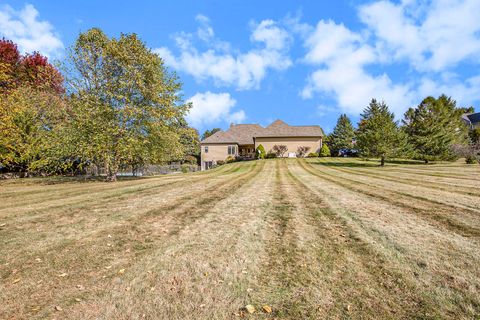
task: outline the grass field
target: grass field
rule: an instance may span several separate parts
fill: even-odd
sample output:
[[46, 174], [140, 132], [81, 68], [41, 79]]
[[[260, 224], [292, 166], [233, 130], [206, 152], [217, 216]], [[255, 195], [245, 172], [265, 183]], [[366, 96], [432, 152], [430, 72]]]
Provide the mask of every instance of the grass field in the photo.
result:
[[[229, 164], [206, 172], [121, 181], [115, 184], [54, 178], [0, 181], [0, 319], [233, 319], [237, 318], [270, 319], [377, 318], [429, 319], [434, 318], [467, 319], [480, 318], [480, 166], [469, 166], [459, 163], [426, 165], [397, 163], [380, 168], [377, 163], [360, 160], [330, 159], [270, 160]], [[250, 303], [257, 311], [250, 315], [242, 308]], [[270, 314], [261, 308], [269, 305], [273, 310]]]

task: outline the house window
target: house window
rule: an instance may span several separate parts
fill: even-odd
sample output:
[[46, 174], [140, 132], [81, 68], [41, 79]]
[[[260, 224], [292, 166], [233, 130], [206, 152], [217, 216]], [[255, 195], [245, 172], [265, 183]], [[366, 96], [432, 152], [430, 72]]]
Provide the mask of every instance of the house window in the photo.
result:
[[205, 150], [204, 148], [206, 154], [207, 152], [208, 154], [209, 149], [208, 151], [208, 146], [205, 146]]
[[228, 146], [228, 155], [235, 155], [236, 153], [236, 146]]

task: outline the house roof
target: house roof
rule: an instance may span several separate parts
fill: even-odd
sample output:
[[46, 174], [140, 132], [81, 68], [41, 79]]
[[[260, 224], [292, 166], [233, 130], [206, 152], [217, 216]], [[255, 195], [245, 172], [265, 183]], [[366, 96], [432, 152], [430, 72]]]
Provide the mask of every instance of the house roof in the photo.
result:
[[243, 124], [231, 125], [227, 131], [220, 131], [201, 141], [202, 144], [228, 143], [247, 144], [253, 144], [256, 137], [319, 137], [325, 135], [319, 126], [291, 126], [281, 120], [277, 120], [265, 128], [257, 124]]
[[255, 137], [316, 137], [324, 135], [323, 131], [320, 126], [316, 125], [304, 126], [291, 126], [287, 124], [281, 120], [276, 120], [262, 131]]
[[473, 125], [474, 124], [480, 123], [480, 112], [476, 113], [466, 114], [465, 113], [464, 118], [467, 118], [469, 122]]

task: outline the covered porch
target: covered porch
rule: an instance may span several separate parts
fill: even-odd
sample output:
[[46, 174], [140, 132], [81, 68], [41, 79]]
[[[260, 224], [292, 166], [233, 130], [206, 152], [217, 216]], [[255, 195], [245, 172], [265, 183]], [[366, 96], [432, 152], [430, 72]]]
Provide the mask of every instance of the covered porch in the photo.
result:
[[255, 154], [255, 148], [254, 144], [246, 144], [244, 145], [239, 145], [238, 154], [239, 156], [249, 158], [254, 158]]

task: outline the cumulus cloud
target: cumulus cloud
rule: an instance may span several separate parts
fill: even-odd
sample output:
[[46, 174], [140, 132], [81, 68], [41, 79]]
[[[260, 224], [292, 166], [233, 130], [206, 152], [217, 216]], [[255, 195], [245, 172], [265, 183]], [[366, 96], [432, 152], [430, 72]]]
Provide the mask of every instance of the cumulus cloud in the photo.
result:
[[241, 123], [246, 117], [245, 112], [242, 110], [232, 112], [232, 110], [236, 104], [236, 100], [232, 98], [229, 93], [213, 93], [208, 91], [203, 93], [197, 93], [188, 100], [193, 106], [186, 118], [190, 125], [196, 127], [200, 127], [221, 122], [234, 123]]
[[200, 24], [196, 37], [211, 45], [203, 51], [197, 49], [192, 42], [193, 34], [182, 33], [174, 37], [180, 53], [177, 57], [170, 49], [163, 47], [153, 50], [163, 58], [168, 66], [191, 75], [199, 81], [203, 81], [211, 78], [217, 86], [232, 86], [240, 90], [259, 88], [260, 82], [265, 76], [268, 70], [284, 70], [293, 64], [286, 53], [289, 44], [290, 38], [287, 32], [272, 20], [265, 20], [253, 25], [251, 41], [259, 44], [260, 48], [253, 48], [246, 52], [233, 52], [229, 43], [215, 39], [213, 30], [210, 26], [208, 17], [202, 16], [197, 16], [197, 20]]
[[478, 19], [480, 10], [480, 1], [476, 0], [438, 0], [423, 6], [413, 1], [407, 1], [397, 4], [390, 1], [379, 1], [359, 7], [359, 17], [374, 35], [376, 44], [379, 48], [395, 59], [404, 59], [411, 63], [419, 71], [440, 71], [453, 66], [466, 59], [480, 59], [480, 19]]
[[254, 29], [251, 36], [251, 41], [264, 42], [267, 48], [274, 50], [282, 50], [287, 47], [291, 40], [291, 36], [286, 30], [279, 27], [275, 21], [271, 20], [262, 20], [258, 25], [254, 25]]
[[[417, 104], [427, 95], [451, 94], [461, 105], [469, 105], [480, 99], [478, 88], [480, 77], [476, 76], [461, 80], [454, 69], [460, 64], [477, 64], [480, 57], [480, 20], [475, 18], [480, 10], [480, 1], [461, 1], [444, 0], [431, 2], [404, 1], [400, 3], [382, 0], [359, 7], [359, 17], [366, 27], [355, 32], [341, 24], [322, 20], [313, 28], [307, 28], [304, 44], [307, 50], [303, 60], [315, 68], [308, 77], [300, 96], [308, 100], [316, 94], [325, 94], [334, 98], [342, 111], [352, 114], [359, 114], [372, 98], [386, 101], [398, 117], [409, 107]], [[394, 81], [386, 71], [390, 66], [404, 69], [404, 81]]]
[[333, 94], [336, 98], [338, 105], [344, 111], [352, 114], [359, 113], [373, 97], [387, 101], [394, 111], [402, 111], [406, 102], [412, 103], [408, 86], [404, 85], [394, 84], [387, 74], [372, 75], [367, 72], [365, 68], [368, 64], [375, 62], [378, 58], [374, 48], [365, 43], [365, 39], [359, 34], [347, 29], [344, 25], [322, 20], [317, 25], [314, 32], [307, 38], [305, 43], [308, 51], [305, 57], [305, 61], [312, 64], [319, 65], [318, 69], [309, 76], [308, 82], [301, 94], [305, 98], [311, 98], [315, 92], [323, 92]]
[[33, 5], [27, 4], [24, 8], [18, 11], [7, 5], [0, 8], [0, 36], [4, 37], [17, 43], [21, 52], [29, 52], [38, 51], [47, 56], [51, 57], [58, 56], [64, 47], [62, 42], [56, 33], [52, 25], [47, 21], [39, 19], [39, 13]]

